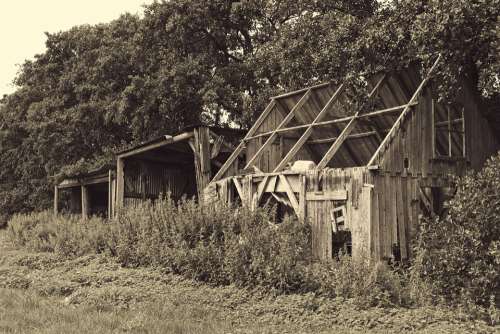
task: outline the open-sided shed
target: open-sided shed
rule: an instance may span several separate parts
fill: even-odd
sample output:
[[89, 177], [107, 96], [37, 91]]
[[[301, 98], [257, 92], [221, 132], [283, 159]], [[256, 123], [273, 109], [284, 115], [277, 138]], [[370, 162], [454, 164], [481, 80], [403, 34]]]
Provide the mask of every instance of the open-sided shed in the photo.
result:
[[54, 187], [54, 211], [56, 214], [61, 211], [73, 214], [81, 214], [84, 219], [92, 215], [111, 218], [112, 211], [114, 178], [114, 165], [106, 165], [99, 168], [88, 172], [68, 176]]
[[273, 97], [268, 105], [233, 153], [215, 175], [205, 191], [206, 201], [221, 200], [256, 207], [270, 201], [277, 204], [280, 212], [290, 212], [312, 225], [313, 237], [313, 251], [318, 258], [331, 258], [336, 250], [343, 247], [355, 255], [367, 254], [376, 259], [406, 259], [410, 257], [410, 241], [413, 237], [421, 214], [438, 215], [446, 211], [446, 201], [453, 192], [450, 176], [463, 174], [468, 168], [479, 169], [486, 159], [500, 148], [497, 135], [481, 112], [479, 102], [465, 80], [457, 100], [450, 103], [439, 102], [434, 88], [437, 83], [432, 81], [432, 73], [440, 61], [439, 57], [423, 79], [413, 67], [397, 73], [380, 73], [367, 79], [368, 92], [366, 96], [368, 107], [353, 113], [351, 86], [327, 83]]
[[116, 187], [116, 194], [115, 205], [116, 209], [146, 200], [153, 200], [168, 193], [176, 200], [184, 196], [189, 197], [201, 197], [212, 176], [216, 173], [234, 149], [233, 142], [238, 142], [242, 137], [242, 132], [238, 130], [200, 125], [185, 127], [181, 132], [175, 135], [166, 135], [118, 153], [117, 154]]

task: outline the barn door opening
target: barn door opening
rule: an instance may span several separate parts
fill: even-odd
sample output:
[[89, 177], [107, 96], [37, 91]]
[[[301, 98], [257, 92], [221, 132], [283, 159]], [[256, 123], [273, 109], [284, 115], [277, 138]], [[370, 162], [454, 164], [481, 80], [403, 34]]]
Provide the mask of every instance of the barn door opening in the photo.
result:
[[332, 232], [332, 253], [333, 257], [337, 257], [341, 254], [352, 255], [352, 238], [351, 231], [347, 227], [347, 217], [346, 202], [333, 202], [333, 208], [330, 212]]
[[449, 206], [449, 202], [453, 197], [456, 191], [456, 187], [419, 187], [419, 195], [420, 209], [424, 217], [431, 218], [444, 218], [448, 213]]

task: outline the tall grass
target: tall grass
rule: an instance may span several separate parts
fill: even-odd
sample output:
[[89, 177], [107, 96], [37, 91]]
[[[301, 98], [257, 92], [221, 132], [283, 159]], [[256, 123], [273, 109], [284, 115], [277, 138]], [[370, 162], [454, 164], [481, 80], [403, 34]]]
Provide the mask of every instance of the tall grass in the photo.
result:
[[261, 287], [282, 293], [297, 292], [310, 292], [329, 297], [353, 298], [362, 307], [412, 304], [412, 299], [403, 276], [382, 264], [371, 263], [365, 259], [354, 260], [346, 256], [341, 256], [340, 260], [327, 263], [314, 263], [311, 252], [311, 235], [309, 226], [287, 218], [281, 225], [272, 220], [274, 216], [269, 208], [262, 208], [252, 211], [246, 208], [221, 205], [207, 206], [199, 205], [193, 201], [174, 202], [169, 198], [123, 210], [112, 222], [94, 218], [83, 221], [71, 216], [55, 216], [48, 212], [14, 216], [9, 223], [10, 236], [15, 243], [35, 251], [55, 252], [65, 256], [78, 256], [90, 253], [106, 253], [115, 257], [122, 265], [131, 267], [144, 266], [154, 266], [185, 277], [215, 285], [233, 284], [242, 287]]

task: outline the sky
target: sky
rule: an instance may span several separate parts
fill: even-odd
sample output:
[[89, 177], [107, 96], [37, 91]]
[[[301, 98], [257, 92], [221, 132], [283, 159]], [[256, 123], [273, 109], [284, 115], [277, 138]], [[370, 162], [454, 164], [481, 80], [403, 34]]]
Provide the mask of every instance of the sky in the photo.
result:
[[45, 52], [46, 32], [53, 33], [66, 30], [75, 25], [105, 23], [117, 18], [123, 13], [142, 14], [143, 10], [142, 5], [153, 3], [155, 0], [14, 0], [2, 0], [0, 4], [0, 97], [13, 92], [16, 87], [11, 83], [15, 77], [19, 67], [26, 59], [33, 59], [34, 55]]

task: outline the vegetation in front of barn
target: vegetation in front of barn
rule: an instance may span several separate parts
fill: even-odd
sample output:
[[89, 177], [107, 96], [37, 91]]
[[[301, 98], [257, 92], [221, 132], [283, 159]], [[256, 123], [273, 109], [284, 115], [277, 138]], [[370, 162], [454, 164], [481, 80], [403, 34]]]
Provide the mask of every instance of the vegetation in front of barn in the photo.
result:
[[489, 161], [482, 172], [459, 179], [457, 195], [451, 203], [450, 217], [439, 221], [428, 221], [422, 224], [418, 241], [415, 246], [416, 257], [411, 268], [390, 267], [384, 264], [352, 259], [343, 255], [330, 263], [316, 263], [311, 259], [310, 234], [309, 227], [292, 220], [276, 225], [269, 207], [252, 212], [242, 207], [202, 206], [187, 200], [178, 205], [168, 198], [125, 210], [114, 221], [106, 222], [95, 218], [82, 222], [75, 217], [55, 216], [47, 212], [14, 216], [9, 225], [9, 234], [14, 243], [37, 252], [51, 252], [63, 258], [74, 259], [92, 254], [101, 254], [107, 258], [113, 258], [124, 267], [150, 267], [215, 286], [233, 285], [245, 288], [262, 288], [271, 293], [311, 293], [324, 298], [350, 300], [359, 308], [364, 309], [375, 306], [420, 306], [447, 303], [466, 308], [470, 314], [488, 317], [491, 322], [498, 322], [498, 291], [500, 254], [498, 250], [500, 237], [500, 195], [497, 190], [500, 184], [500, 154]]

